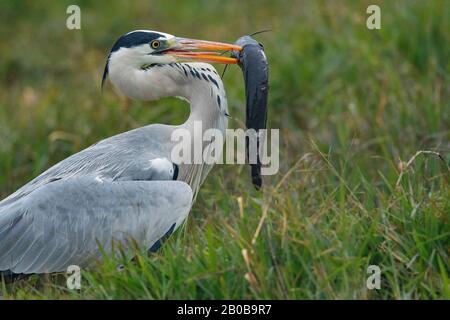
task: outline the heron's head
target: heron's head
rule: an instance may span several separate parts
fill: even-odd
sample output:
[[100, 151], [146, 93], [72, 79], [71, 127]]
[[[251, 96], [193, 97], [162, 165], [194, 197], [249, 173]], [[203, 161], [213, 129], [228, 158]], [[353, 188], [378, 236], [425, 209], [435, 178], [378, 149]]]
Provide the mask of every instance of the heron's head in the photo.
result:
[[[187, 62], [192, 61], [228, 64], [236, 64], [238, 59], [227, 57], [221, 54], [225, 51], [238, 50], [243, 49], [236, 45], [223, 43], [177, 37], [169, 34], [155, 31], [143, 30], [137, 30], [125, 34], [118, 39], [109, 53], [102, 80], [102, 86], [109, 75], [112, 82], [123, 93], [134, 98], [139, 98], [138, 86], [141, 90], [144, 83], [139, 83], [138, 81], [152, 82], [153, 79], [155, 83], [165, 83], [164, 78], [168, 78], [169, 74], [168, 72], [169, 68], [165, 68], [166, 72], [161, 72], [162, 67], [179, 62]], [[147, 78], [139, 77], [141, 72], [145, 70]], [[135, 94], [129, 94], [123, 91], [128, 91]]]

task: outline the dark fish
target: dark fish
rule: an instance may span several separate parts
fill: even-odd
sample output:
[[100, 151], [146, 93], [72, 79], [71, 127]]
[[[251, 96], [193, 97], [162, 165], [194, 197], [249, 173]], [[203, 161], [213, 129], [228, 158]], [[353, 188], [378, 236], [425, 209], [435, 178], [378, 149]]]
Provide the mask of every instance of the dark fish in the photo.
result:
[[269, 84], [268, 73], [268, 63], [265, 55], [263, 46], [250, 36], [243, 36], [234, 43], [244, 48], [239, 52], [233, 52], [231, 55], [239, 60], [239, 65], [243, 72], [245, 84], [246, 98], [246, 123], [247, 129], [255, 129], [257, 134], [247, 138], [247, 158], [250, 159], [249, 140], [254, 138], [257, 142], [257, 148], [256, 163], [250, 163], [251, 171], [252, 181], [256, 189], [260, 189], [262, 185], [261, 168], [261, 163], [259, 155], [260, 145], [260, 139], [259, 130], [266, 129], [267, 119], [267, 108]]

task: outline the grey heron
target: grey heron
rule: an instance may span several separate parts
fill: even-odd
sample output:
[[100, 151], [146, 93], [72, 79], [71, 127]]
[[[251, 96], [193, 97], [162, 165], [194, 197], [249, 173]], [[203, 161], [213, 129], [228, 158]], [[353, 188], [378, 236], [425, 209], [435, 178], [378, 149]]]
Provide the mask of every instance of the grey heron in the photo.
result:
[[0, 202], [0, 274], [8, 275], [62, 272], [70, 265], [87, 266], [91, 260], [101, 258], [100, 244], [106, 252], [114, 249], [113, 240], [125, 245], [130, 239], [147, 248], [155, 248], [162, 237], [178, 228], [186, 218], [191, 208], [194, 196], [205, 179], [212, 166], [194, 161], [190, 164], [174, 163], [171, 159], [171, 150], [175, 144], [170, 137], [174, 130], [182, 128], [192, 132], [194, 121], [201, 121], [203, 129], [215, 128], [224, 133], [227, 127], [227, 101], [223, 82], [210, 62], [230, 64], [237, 63], [236, 59], [219, 55], [218, 51], [242, 50], [237, 45], [182, 38], [165, 33], [146, 30], [138, 30], [127, 33], [118, 39], [109, 53], [101, 85], [109, 78], [114, 87], [124, 95], [136, 100], [154, 100], [164, 97], [179, 97], [188, 101], [190, 105], [190, 114], [186, 122], [179, 126], [154, 124], [123, 133], [103, 140], [55, 165], [5, 199]]

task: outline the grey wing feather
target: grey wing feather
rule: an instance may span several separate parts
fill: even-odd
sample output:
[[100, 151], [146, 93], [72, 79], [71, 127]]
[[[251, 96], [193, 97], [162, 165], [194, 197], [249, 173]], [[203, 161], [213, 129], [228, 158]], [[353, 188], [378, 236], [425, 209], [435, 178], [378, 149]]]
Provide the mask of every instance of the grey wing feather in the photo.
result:
[[[160, 125], [151, 125], [120, 134], [101, 141], [84, 150], [65, 159], [49, 169], [21, 188], [7, 198], [0, 202], [0, 207], [10, 204], [49, 183], [60, 180], [83, 176], [95, 176], [103, 180], [171, 180], [173, 167], [167, 159], [170, 154], [170, 126]], [[152, 162], [156, 159], [162, 161]]]
[[0, 271], [8, 270], [15, 273], [43, 273], [63, 271], [70, 265], [74, 264], [82, 267], [88, 265], [91, 259], [101, 258], [99, 243], [107, 253], [111, 250], [113, 240], [126, 246], [130, 239], [148, 248], [163, 236], [174, 223], [178, 227], [189, 213], [192, 203], [192, 190], [186, 183], [179, 181], [123, 181], [101, 182], [93, 177], [82, 177], [56, 181], [45, 185], [26, 196], [8, 205], [0, 206]]

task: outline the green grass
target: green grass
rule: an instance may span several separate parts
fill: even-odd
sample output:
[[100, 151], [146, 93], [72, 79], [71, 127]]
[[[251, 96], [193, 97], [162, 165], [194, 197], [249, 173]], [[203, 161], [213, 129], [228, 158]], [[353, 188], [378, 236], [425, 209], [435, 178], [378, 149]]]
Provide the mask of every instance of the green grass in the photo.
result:
[[[78, 0], [82, 13], [82, 31], [70, 31], [65, 28], [65, 8], [74, 1], [47, 2], [26, 1], [2, 3], [0, 14], [0, 199], [5, 197], [51, 165], [105, 137], [150, 123], [182, 123], [189, 111], [183, 102], [172, 99], [149, 103], [132, 102], [130, 108], [107, 87], [102, 97], [99, 88], [105, 55], [116, 38], [126, 31], [145, 28], [159, 30], [182, 36], [232, 42], [241, 35], [270, 27], [274, 31], [257, 37], [264, 43], [271, 68], [271, 81], [269, 127], [281, 129], [281, 166], [279, 175], [266, 178], [264, 192], [253, 191], [247, 166], [216, 166], [202, 188], [187, 225], [168, 240], [160, 253], [148, 256], [141, 253], [137, 263], [125, 262], [125, 271], [116, 272], [117, 259], [110, 259], [83, 274], [82, 291], [76, 292], [65, 289], [64, 277], [36, 277], [0, 288], [5, 299], [55, 298], [60, 299], [166, 299], [170, 298], [239, 299], [450, 299], [450, 191], [449, 187], [450, 139], [450, 12], [447, 1], [231, 1], [153, 1], [96, 3]], [[242, 75], [237, 68], [229, 68], [224, 80], [232, 116], [231, 128], [241, 127], [245, 112]], [[366, 7], [375, 2], [382, 7], [382, 30], [370, 31], [365, 27]], [[382, 270], [381, 290], [366, 289], [367, 266], [377, 264]], [[442, 159], [433, 154], [419, 154], [407, 168], [405, 163], [421, 149], [440, 152]], [[256, 238], [255, 234], [260, 223], [262, 227]]]

